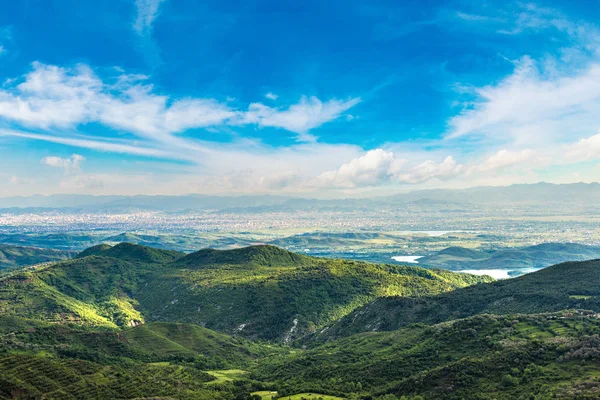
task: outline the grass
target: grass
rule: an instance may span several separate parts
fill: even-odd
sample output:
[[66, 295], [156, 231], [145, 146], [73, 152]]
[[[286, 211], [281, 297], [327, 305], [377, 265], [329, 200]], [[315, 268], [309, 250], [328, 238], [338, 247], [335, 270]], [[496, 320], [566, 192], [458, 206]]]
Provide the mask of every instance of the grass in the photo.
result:
[[328, 395], [311, 393], [299, 393], [301, 394], [297, 394], [289, 396], [282, 397], [279, 399], [286, 400], [304, 400], [302, 399], [311, 400], [321, 399], [326, 400], [343, 400], [343, 398]]
[[223, 370], [205, 371], [207, 374], [211, 375], [217, 379], [208, 383], [213, 384], [235, 381], [234, 380], [243, 378], [244, 376], [248, 374], [248, 371], [237, 369], [231, 369], [227, 370]]
[[262, 399], [263, 400], [272, 400], [273, 397], [277, 395], [277, 392], [275, 391], [259, 391], [251, 393], [253, 395], [257, 395], [261, 397]]

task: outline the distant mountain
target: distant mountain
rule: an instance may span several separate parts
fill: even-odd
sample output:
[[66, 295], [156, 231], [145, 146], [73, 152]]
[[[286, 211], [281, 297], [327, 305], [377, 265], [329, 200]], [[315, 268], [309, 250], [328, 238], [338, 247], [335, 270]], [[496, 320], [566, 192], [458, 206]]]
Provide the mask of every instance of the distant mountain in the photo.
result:
[[0, 197], [0, 208], [48, 208], [52, 209], [65, 208], [76, 210], [93, 210], [102, 211], [134, 209], [163, 210], [204, 210], [209, 209], [216, 210], [224, 208], [258, 206], [267, 206], [280, 204], [286, 201], [290, 197], [263, 195], [231, 196], [217, 196], [195, 195], [171, 196], [162, 195], [152, 196], [143, 195], [129, 196], [104, 196], [82, 195], [54, 195], [44, 196], [38, 195], [26, 197]]
[[106, 212], [113, 210], [159, 210], [177, 212], [204, 210], [220, 210], [224, 212], [250, 213], [257, 212], [283, 212], [298, 210], [340, 211], [344, 210], [367, 211], [377, 208], [382, 209], [393, 209], [399, 206], [404, 207], [461, 211], [468, 207], [478, 206], [511, 207], [540, 207], [552, 205], [568, 205], [572, 207], [596, 207], [600, 202], [600, 183], [553, 184], [541, 182], [536, 184], [527, 184], [493, 187], [478, 187], [454, 190], [446, 189], [422, 190], [388, 196], [323, 200], [307, 198], [295, 198], [283, 196], [260, 195], [228, 196], [191, 195], [177, 196], [115, 196], [61, 195], [0, 198], [0, 208], [9, 209], [16, 213], [25, 208], [52, 209], [67, 209], [74, 211]]
[[73, 257], [77, 253], [72, 251], [67, 251], [29, 247], [16, 246], [0, 244], [0, 271], [8, 269], [13, 269], [19, 267], [32, 265], [41, 263], [65, 260]]
[[72, 322], [95, 326], [114, 327], [153, 321], [189, 322], [224, 332], [235, 333], [248, 337], [289, 341], [321, 327], [380, 296], [399, 295], [421, 296], [438, 293], [491, 279], [424, 268], [374, 264], [352, 261], [314, 258], [289, 252], [273, 246], [257, 246], [225, 251], [206, 249], [185, 256], [181, 253], [124, 243], [114, 246], [100, 245], [82, 252], [76, 259], [31, 271], [26, 271], [0, 279], [0, 311], [8, 315], [55, 322]]
[[578, 262], [569, 262], [556, 265], [516, 278], [499, 281], [483, 285], [476, 285], [437, 295], [414, 298], [392, 296], [378, 299], [354, 311], [315, 335], [315, 341], [328, 340], [361, 332], [380, 331], [391, 331], [415, 323], [434, 324], [459, 318], [482, 314], [500, 314], [552, 312], [561, 310], [578, 308], [600, 311], [600, 260]]
[[424, 266], [454, 270], [493, 269], [537, 269], [568, 261], [582, 261], [600, 258], [600, 247], [571, 243], [546, 243], [538, 245], [518, 248], [505, 249], [493, 251], [479, 251], [458, 247], [451, 247], [418, 259], [420, 265]]

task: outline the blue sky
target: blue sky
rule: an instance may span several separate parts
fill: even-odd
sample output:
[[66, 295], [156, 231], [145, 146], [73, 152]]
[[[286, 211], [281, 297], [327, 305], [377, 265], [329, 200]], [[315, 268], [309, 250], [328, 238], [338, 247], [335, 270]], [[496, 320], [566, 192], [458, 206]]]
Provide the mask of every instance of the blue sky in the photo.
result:
[[121, 194], [242, 193], [289, 193], [325, 197], [384, 193], [432, 187], [460, 187], [548, 181], [553, 182], [598, 181], [600, 167], [600, 0], [520, 2], [488, 1], [310, 1], [300, 2], [254, 1], [120, 0], [102, 2], [78, 0], [30, 0], [4, 3], [0, 21], [0, 184], [4, 195], [67, 193]]

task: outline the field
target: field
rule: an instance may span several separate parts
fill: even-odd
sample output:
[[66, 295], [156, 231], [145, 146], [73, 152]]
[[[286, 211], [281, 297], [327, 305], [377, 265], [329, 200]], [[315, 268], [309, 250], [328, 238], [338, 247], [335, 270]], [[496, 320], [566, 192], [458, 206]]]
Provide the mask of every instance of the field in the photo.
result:
[[[280, 397], [279, 399], [284, 400], [344, 400], [343, 398], [339, 397], [321, 394], [309, 393], [301, 393], [293, 395]], [[259, 391], [251, 394], [261, 396], [262, 400], [270, 400], [277, 395], [277, 392], [271, 391]]]

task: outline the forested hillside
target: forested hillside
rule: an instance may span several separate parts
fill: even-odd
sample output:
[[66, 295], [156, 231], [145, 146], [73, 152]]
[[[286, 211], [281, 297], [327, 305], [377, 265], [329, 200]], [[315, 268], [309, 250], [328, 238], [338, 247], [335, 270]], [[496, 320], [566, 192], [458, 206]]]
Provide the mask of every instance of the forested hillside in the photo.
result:
[[313, 340], [325, 340], [368, 331], [390, 331], [415, 323], [433, 324], [479, 314], [500, 314], [549, 312], [577, 308], [594, 310], [600, 312], [600, 260], [558, 264], [539, 271], [516, 278], [498, 281], [484, 285], [477, 285], [438, 295], [413, 298], [395, 296], [380, 298], [348, 315], [314, 336]]
[[0, 244], [0, 272], [20, 267], [49, 262], [64, 260], [72, 258], [77, 252], [49, 249], [47, 249]]
[[115, 246], [102, 245], [90, 248], [73, 259], [19, 270], [0, 278], [0, 399], [140, 399], [144, 398], [250, 400], [278, 398], [415, 400], [424, 399], [596, 399], [600, 393], [600, 352], [600, 322], [595, 311], [600, 311], [600, 261], [565, 263], [515, 279], [493, 282], [488, 278], [429, 269], [309, 257], [266, 245], [223, 251], [207, 249], [188, 254], [123, 243]]
[[186, 256], [182, 253], [123, 243], [113, 247], [102, 245], [85, 250], [76, 259], [14, 274], [0, 280], [0, 310], [5, 314], [56, 322], [70, 321], [109, 327], [124, 326], [153, 321], [187, 322], [248, 337], [289, 341], [314, 331], [378, 297], [395, 295], [418, 296], [434, 294], [485, 281], [482, 277], [411, 267], [381, 265], [341, 260], [319, 259], [296, 254], [271, 246], [258, 246], [226, 251], [203, 250]]

